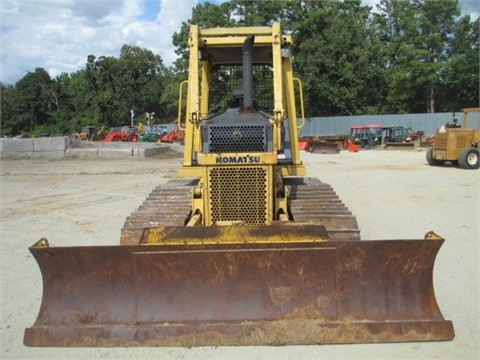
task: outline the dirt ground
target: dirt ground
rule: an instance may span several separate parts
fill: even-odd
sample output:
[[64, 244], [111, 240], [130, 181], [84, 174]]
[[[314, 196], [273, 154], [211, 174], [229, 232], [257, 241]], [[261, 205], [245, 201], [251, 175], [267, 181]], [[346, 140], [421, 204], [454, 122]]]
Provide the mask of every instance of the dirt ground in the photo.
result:
[[363, 239], [419, 239], [430, 229], [447, 239], [437, 257], [434, 272], [434, 281], [437, 300], [445, 318], [453, 321], [456, 335], [454, 340], [449, 342], [353, 345], [263, 347], [144, 348], [29, 348], [22, 345], [24, 329], [34, 323], [39, 309], [42, 293], [41, 276], [35, 261], [28, 251], [28, 247], [45, 235], [53, 246], [118, 244], [123, 221], [139, 205], [155, 186], [175, 177], [181, 161], [180, 153], [151, 158], [120, 160], [0, 160], [1, 216], [0, 221], [1, 255], [1, 294], [0, 359], [139, 359], [155, 358], [170, 359], [402, 359], [479, 359], [479, 276], [480, 170], [463, 170], [453, 167], [431, 167], [426, 164], [424, 151], [409, 152], [372, 150], [355, 153], [344, 152], [334, 155], [302, 154], [309, 175], [331, 184], [357, 218]]

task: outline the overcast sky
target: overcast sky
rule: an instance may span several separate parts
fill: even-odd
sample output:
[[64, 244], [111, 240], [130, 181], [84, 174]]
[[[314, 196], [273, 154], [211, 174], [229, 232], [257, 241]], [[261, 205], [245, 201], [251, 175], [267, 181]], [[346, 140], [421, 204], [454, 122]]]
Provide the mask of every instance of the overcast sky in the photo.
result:
[[[69, 73], [84, 68], [88, 55], [118, 57], [122, 44], [136, 45], [148, 49], [161, 56], [165, 65], [170, 66], [176, 57], [172, 43], [172, 34], [180, 29], [182, 22], [190, 18], [192, 8], [205, 0], [0, 0], [0, 81], [5, 84], [13, 84], [30, 71], [33, 72], [36, 67], [44, 68], [53, 77], [65, 72]], [[460, 0], [463, 14], [470, 13], [479, 14], [478, 0]], [[374, 5], [379, 0], [363, 0], [368, 5]], [[211, 3], [219, 3], [223, 0], [210, 0]]]

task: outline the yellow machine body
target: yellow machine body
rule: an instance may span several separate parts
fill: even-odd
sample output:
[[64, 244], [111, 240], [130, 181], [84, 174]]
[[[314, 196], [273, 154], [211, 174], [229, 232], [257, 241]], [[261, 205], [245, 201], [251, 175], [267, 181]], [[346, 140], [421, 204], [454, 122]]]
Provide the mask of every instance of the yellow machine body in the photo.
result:
[[[452, 162], [465, 169], [478, 169], [479, 165], [480, 131], [480, 108], [467, 108], [463, 110], [464, 115], [462, 127], [455, 127], [443, 126], [436, 130], [435, 135], [435, 140], [432, 147], [428, 149], [427, 156], [427, 160], [430, 165], [442, 165], [446, 162]], [[473, 126], [469, 128], [469, 122]]]

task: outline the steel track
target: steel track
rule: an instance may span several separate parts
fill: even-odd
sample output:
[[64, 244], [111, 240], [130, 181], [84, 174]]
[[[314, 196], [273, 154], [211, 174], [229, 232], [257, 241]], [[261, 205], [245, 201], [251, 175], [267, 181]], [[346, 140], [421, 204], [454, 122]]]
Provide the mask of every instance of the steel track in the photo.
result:
[[356, 219], [342, 201], [330, 185], [322, 182], [319, 179], [310, 177], [296, 177], [292, 178], [284, 178], [284, 183], [289, 191], [289, 196], [288, 201], [290, 214], [293, 221], [311, 223], [325, 226], [332, 240], [360, 240], [360, 231], [358, 227]]
[[163, 226], [184, 226], [191, 210], [191, 190], [196, 184], [198, 180], [192, 179], [174, 179], [165, 184], [157, 186], [144, 201], [137, 210], [132, 213], [126, 220], [122, 229], [120, 243], [123, 245], [135, 245], [139, 244], [144, 228]]
[[[360, 233], [356, 219], [340, 199], [331, 186], [322, 182], [316, 178], [291, 177], [283, 179], [289, 194], [288, 202], [291, 221], [316, 224], [325, 226], [332, 240], [360, 240]], [[125, 245], [138, 245], [144, 229], [159, 226], [184, 226], [190, 214], [191, 206], [191, 190], [196, 184], [198, 180], [194, 179], [175, 179], [165, 184], [157, 186], [139, 207], [127, 218], [121, 231], [120, 244]]]

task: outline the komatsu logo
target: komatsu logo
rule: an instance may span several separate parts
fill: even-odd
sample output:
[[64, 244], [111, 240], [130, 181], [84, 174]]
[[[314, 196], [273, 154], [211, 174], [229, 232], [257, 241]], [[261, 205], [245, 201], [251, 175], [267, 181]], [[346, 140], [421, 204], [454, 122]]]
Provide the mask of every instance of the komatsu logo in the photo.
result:
[[221, 156], [216, 158], [216, 163], [219, 164], [229, 164], [233, 163], [237, 164], [247, 164], [258, 163], [262, 162], [260, 156], [252, 156], [249, 155], [245, 156]]

